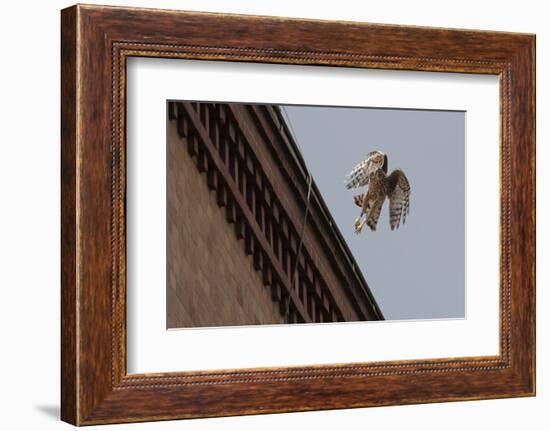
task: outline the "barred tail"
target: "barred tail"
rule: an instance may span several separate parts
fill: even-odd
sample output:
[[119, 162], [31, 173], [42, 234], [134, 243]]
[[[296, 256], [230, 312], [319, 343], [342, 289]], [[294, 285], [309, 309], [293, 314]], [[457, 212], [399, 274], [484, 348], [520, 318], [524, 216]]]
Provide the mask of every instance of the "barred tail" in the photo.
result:
[[361, 208], [363, 205], [363, 201], [365, 193], [359, 195], [355, 195], [353, 198], [353, 202], [356, 203], [354, 204]]

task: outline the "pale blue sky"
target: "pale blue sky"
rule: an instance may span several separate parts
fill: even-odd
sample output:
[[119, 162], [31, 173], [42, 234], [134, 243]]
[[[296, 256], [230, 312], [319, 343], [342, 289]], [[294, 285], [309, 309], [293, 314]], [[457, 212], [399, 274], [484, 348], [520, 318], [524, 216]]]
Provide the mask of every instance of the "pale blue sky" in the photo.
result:
[[[330, 211], [362, 271], [383, 313], [388, 320], [405, 319], [460, 318], [465, 316], [465, 112], [294, 106], [285, 105], [284, 109], [309, 169]], [[372, 150], [381, 150], [387, 154], [389, 161], [389, 172], [400, 167], [408, 177], [412, 189], [410, 214], [405, 225], [394, 231], [389, 228], [388, 202], [384, 204], [376, 232], [371, 232], [366, 226], [360, 235], [354, 235], [353, 222], [360, 212], [351, 199], [358, 190], [346, 191], [344, 184], [345, 175]]]

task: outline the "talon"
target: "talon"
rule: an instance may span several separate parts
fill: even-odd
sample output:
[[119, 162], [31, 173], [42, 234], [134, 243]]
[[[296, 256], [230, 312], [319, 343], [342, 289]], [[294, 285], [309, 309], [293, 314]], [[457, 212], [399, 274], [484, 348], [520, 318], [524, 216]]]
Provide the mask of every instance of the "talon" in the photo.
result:
[[363, 225], [361, 222], [360, 218], [361, 217], [357, 218], [354, 224], [355, 232], [355, 234], [359, 234], [361, 232]]

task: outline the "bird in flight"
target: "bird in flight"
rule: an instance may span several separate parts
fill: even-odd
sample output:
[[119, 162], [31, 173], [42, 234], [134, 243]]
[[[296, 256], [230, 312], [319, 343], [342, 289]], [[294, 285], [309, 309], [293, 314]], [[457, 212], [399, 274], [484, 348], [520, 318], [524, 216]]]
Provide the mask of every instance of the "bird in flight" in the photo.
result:
[[360, 233], [365, 223], [369, 226], [371, 231], [375, 231], [384, 200], [388, 197], [389, 201], [390, 226], [392, 230], [399, 227], [402, 219], [403, 225], [409, 212], [409, 204], [411, 189], [407, 178], [401, 169], [396, 169], [388, 176], [388, 158], [382, 151], [373, 151], [368, 154], [366, 159], [361, 162], [347, 175], [345, 184], [347, 189], [369, 186], [367, 191], [353, 197], [354, 203], [362, 209], [354, 224], [356, 234]]

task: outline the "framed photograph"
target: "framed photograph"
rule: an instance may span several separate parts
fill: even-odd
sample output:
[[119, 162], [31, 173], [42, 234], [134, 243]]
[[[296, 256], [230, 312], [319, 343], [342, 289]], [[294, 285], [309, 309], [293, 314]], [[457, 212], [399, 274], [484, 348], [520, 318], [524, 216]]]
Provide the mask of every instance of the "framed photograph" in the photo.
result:
[[81, 5], [62, 10], [62, 113], [62, 357], [61, 419], [81, 425], [527, 396], [535, 395], [535, 35]]

